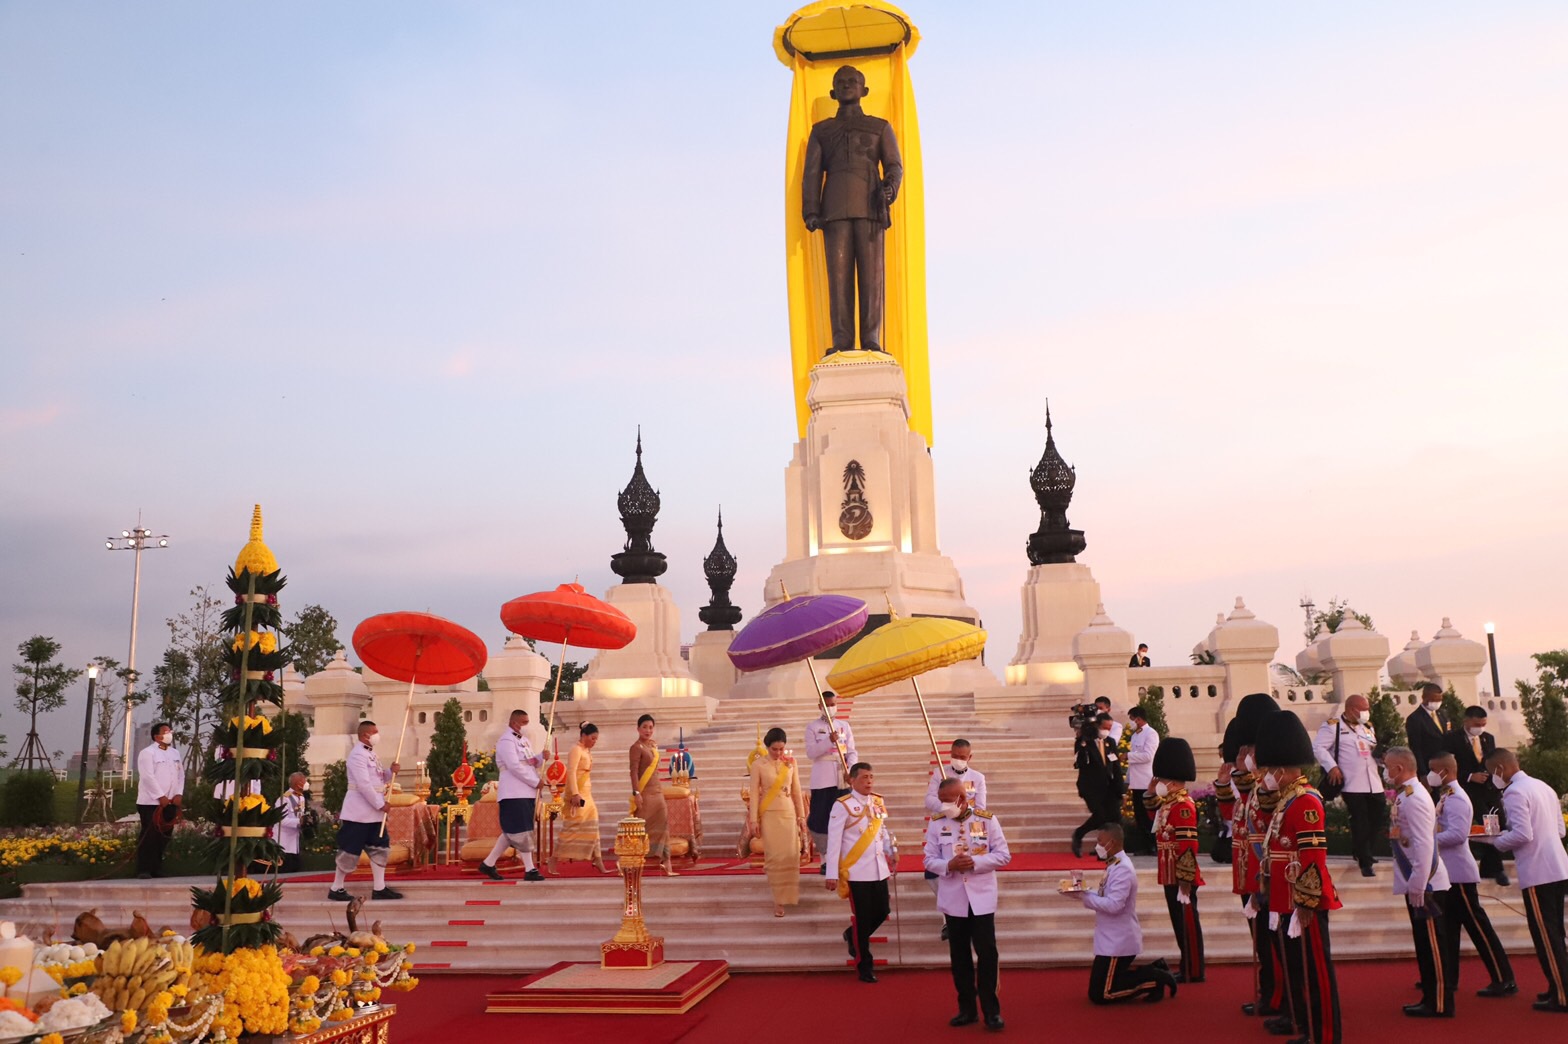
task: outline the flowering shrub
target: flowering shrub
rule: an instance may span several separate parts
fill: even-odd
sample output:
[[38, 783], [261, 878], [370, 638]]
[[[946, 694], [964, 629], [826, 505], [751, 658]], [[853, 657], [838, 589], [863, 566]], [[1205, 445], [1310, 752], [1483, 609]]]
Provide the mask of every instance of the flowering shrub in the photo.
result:
[[11, 868], [32, 864], [77, 865], [112, 864], [129, 857], [134, 848], [137, 830], [136, 826], [99, 825], [86, 827], [42, 827], [8, 831], [0, 835], [0, 868]]

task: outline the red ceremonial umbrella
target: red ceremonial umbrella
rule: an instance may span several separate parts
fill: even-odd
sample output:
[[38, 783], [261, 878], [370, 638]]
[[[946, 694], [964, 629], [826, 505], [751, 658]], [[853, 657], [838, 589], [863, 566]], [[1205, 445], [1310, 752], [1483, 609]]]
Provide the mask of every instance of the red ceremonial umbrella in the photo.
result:
[[554, 590], [537, 592], [512, 599], [501, 607], [500, 618], [507, 629], [520, 636], [537, 641], [560, 642], [562, 646], [550, 712], [551, 732], [555, 730], [555, 716], [567, 645], [588, 649], [620, 649], [630, 643], [636, 635], [636, 624], [617, 608], [587, 593], [581, 584], [573, 583], [559, 585]]
[[428, 613], [406, 611], [380, 614], [362, 621], [353, 632], [351, 644], [364, 666], [377, 673], [410, 684], [394, 762], [399, 761], [410, 716], [413, 691], [415, 684], [446, 685], [459, 683], [477, 675], [487, 663], [487, 650], [478, 635], [455, 623]]

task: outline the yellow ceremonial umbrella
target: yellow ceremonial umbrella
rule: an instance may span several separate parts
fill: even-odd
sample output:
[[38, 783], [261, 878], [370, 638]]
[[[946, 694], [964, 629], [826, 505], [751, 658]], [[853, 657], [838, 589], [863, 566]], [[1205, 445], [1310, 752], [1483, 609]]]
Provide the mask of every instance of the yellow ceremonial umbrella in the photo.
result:
[[983, 651], [987, 636], [984, 630], [965, 621], [939, 617], [898, 618], [895, 614], [893, 619], [860, 640], [843, 655], [827, 678], [828, 687], [847, 699], [907, 679], [911, 680], [937, 764], [941, 765], [941, 757], [918, 684], [918, 676], [926, 672], [975, 658]]

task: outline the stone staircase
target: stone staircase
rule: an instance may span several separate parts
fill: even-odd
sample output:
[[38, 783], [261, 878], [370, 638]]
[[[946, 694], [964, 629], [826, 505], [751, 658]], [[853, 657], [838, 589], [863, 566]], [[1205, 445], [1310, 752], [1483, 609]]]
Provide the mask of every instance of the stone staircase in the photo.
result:
[[[1013, 851], [1066, 851], [1071, 832], [1086, 814], [1075, 790], [1071, 736], [1063, 716], [1027, 718], [1029, 729], [977, 723], [971, 695], [927, 697], [933, 733], [944, 756], [952, 739], [961, 735], [974, 745], [973, 765], [987, 776], [989, 808], [1001, 818]], [[808, 701], [760, 697], [725, 699], [708, 725], [685, 738], [698, 770], [706, 852], [712, 855], [730, 850], [738, 839], [744, 814], [740, 796], [747, 756], [757, 743], [759, 728], [783, 727], [805, 770], [804, 730], [816, 710]], [[913, 694], [878, 693], [856, 698], [847, 716], [856, 737], [859, 758], [873, 765], [876, 791], [885, 798], [901, 853], [917, 852], [926, 826], [924, 799], [931, 769], [931, 746]], [[602, 822], [607, 849], [613, 839], [614, 823]]]
[[[619, 879], [491, 883], [473, 882], [398, 882], [404, 901], [367, 904], [365, 921], [382, 920], [387, 938], [418, 943], [416, 962], [432, 972], [527, 972], [564, 960], [596, 961], [599, 946], [619, 925], [622, 888]], [[775, 921], [766, 879], [760, 876], [646, 878], [642, 892], [649, 929], [664, 937], [669, 959], [723, 958], [740, 970], [830, 970], [843, 967], [846, 956], [839, 934], [847, 922], [847, 904], [822, 888], [818, 877], [802, 876], [800, 905]], [[996, 927], [1002, 959], [1007, 966], [1087, 966], [1091, 956], [1092, 916], [1075, 900], [1056, 894], [1061, 873], [1018, 871], [999, 874], [1002, 896]], [[133, 910], [143, 911], [155, 928], [168, 925], [182, 931], [189, 914], [189, 888], [197, 879], [29, 885], [22, 898], [0, 902], [0, 918], [16, 921], [36, 939], [52, 928], [56, 937], [68, 934], [75, 914], [92, 906], [107, 925], [128, 924]], [[1408, 960], [1414, 968], [1409, 927], [1401, 899], [1392, 894], [1389, 865], [1380, 862], [1376, 879], [1363, 879], [1348, 859], [1334, 858], [1331, 869], [1347, 909], [1333, 916], [1333, 950], [1340, 959], [1369, 958]], [[875, 953], [891, 967], [942, 967], [948, 958], [933, 897], [918, 873], [896, 877], [894, 914], [879, 935], [887, 940]], [[1222, 867], [1203, 865], [1214, 884], [1200, 893], [1208, 959], [1218, 962], [1248, 961], [1248, 932]], [[1505, 947], [1514, 957], [1522, 988], [1532, 991], [1540, 985], [1517, 890], [1487, 883], [1480, 887]], [[323, 883], [286, 884], [277, 919], [298, 938], [342, 924], [343, 906], [326, 900]], [[1147, 955], [1175, 960], [1176, 952], [1151, 858], [1140, 858], [1140, 911]]]

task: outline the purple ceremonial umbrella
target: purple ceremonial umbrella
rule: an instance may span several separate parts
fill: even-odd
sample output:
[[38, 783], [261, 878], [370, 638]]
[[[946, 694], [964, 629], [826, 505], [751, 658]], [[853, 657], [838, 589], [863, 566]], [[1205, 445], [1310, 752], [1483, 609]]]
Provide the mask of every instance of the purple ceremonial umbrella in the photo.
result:
[[849, 596], [829, 594], [788, 597], [786, 590], [786, 598], [758, 615], [735, 636], [728, 650], [729, 657], [736, 668], [744, 672], [752, 672], [806, 660], [824, 715], [829, 712], [811, 658], [856, 636], [865, 628], [868, 608], [862, 600]]

